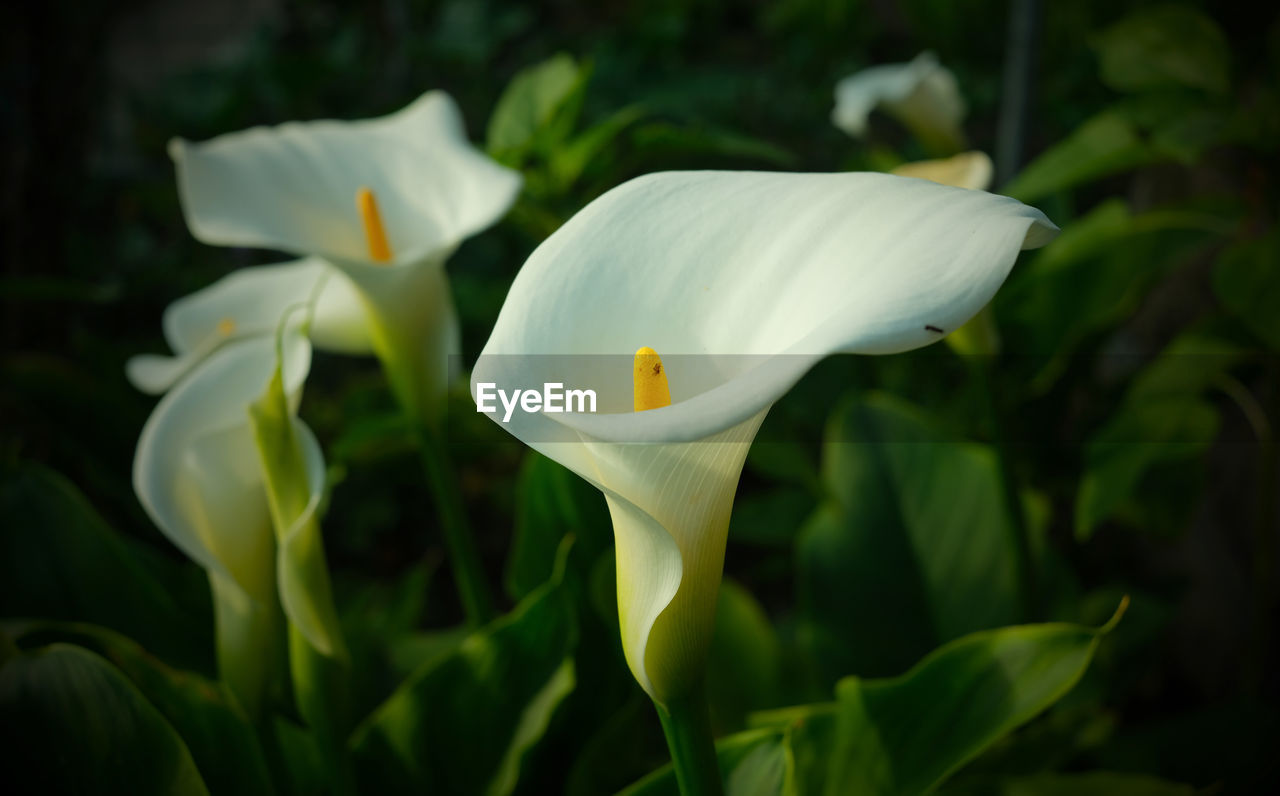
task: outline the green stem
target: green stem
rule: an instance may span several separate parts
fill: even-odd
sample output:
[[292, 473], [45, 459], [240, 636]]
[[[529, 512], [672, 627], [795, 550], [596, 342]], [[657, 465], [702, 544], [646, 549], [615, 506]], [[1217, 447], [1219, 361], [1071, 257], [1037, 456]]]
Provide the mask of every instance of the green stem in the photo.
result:
[[453, 574], [468, 623], [472, 628], [483, 626], [496, 616], [482, 566], [470, 532], [456, 475], [440, 441], [430, 430], [419, 427], [418, 441], [426, 476], [433, 494]]
[[670, 700], [666, 705], [655, 702], [670, 752], [680, 792], [683, 796], [721, 796], [724, 791], [710, 723], [710, 714], [703, 687], [700, 683], [684, 698]]
[[1002, 492], [1009, 520], [1010, 542], [1014, 549], [1017, 561], [1018, 588], [1022, 603], [1023, 621], [1031, 622], [1040, 619], [1040, 608], [1037, 579], [1031, 548], [1029, 528], [1019, 486], [1008, 445], [1003, 412], [997, 393], [994, 374], [994, 355], [976, 355], [968, 358], [976, 370], [977, 381], [988, 418], [999, 469]]
[[356, 792], [346, 741], [350, 728], [349, 711], [349, 668], [346, 663], [323, 655], [316, 650], [296, 627], [289, 628], [289, 643], [292, 679], [297, 707], [307, 725], [328, 769], [330, 792], [336, 796], [353, 796]]

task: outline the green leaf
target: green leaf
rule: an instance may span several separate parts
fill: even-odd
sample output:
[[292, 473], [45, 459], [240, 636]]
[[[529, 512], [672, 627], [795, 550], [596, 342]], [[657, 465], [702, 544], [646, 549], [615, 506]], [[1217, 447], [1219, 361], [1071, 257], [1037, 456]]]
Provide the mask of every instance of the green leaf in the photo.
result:
[[40, 647], [55, 643], [73, 644], [91, 651], [113, 664], [164, 718], [183, 740], [212, 794], [270, 794], [273, 790], [265, 760], [249, 721], [225, 685], [193, 673], [172, 669], [131, 640], [104, 628], [72, 623], [34, 622], [16, 628], [12, 635], [17, 643], [24, 648]]
[[707, 695], [711, 707], [713, 726], [718, 730], [741, 727], [747, 713], [770, 705], [777, 690], [781, 664], [781, 644], [763, 609], [750, 592], [736, 582], [726, 577], [722, 582], [718, 597], [715, 622], [707, 666], [708, 671], [715, 673], [707, 682]]
[[561, 53], [543, 62], [523, 69], [516, 75], [500, 97], [490, 118], [487, 135], [487, 150], [496, 158], [510, 165], [520, 165], [528, 152], [536, 146], [555, 147], [563, 141], [576, 120], [577, 110], [591, 70], [581, 65], [570, 55]]
[[189, 593], [208, 595], [204, 573], [183, 563], [172, 564], [158, 557], [148, 558], [108, 527], [76, 487], [57, 473], [34, 465], [19, 468], [0, 488], [0, 524], [7, 530], [0, 534], [0, 617], [39, 617], [104, 625], [138, 640], [156, 655], [181, 666], [211, 670], [212, 650], [206, 629], [210, 623], [206, 602], [198, 612], [174, 599]]
[[1003, 190], [1005, 194], [1025, 202], [1034, 202], [1046, 196], [1092, 180], [1155, 162], [1159, 157], [1140, 137], [1133, 125], [1121, 115], [1113, 112], [1104, 112], [1087, 121], [1068, 137], [1042, 154], [1022, 170]]
[[885, 395], [874, 395], [843, 404], [830, 418], [824, 446], [824, 472], [830, 496], [801, 532], [797, 545], [800, 603], [808, 642], [824, 683], [851, 671], [869, 675], [897, 674], [938, 644], [977, 630], [1015, 622], [1020, 611], [1015, 576], [1017, 563], [995, 455], [989, 447], [968, 442], [949, 442], [912, 407]]
[[1225, 94], [1229, 87], [1229, 45], [1223, 33], [1212, 20], [1195, 9], [1180, 4], [1141, 10], [1127, 17], [1106, 30], [1096, 40], [1102, 80], [1113, 89], [1124, 92], [1177, 87], [1197, 89], [1217, 94]]
[[803, 782], [800, 793], [918, 794], [930, 790], [987, 747], [1061, 698], [1080, 680], [1096, 649], [1099, 639], [1115, 625], [1126, 607], [1124, 602], [1114, 618], [1101, 629], [1065, 624], [1027, 625], [974, 634], [937, 649], [903, 676], [888, 680], [843, 679], [837, 687], [837, 730], [822, 791]]
[[123, 787], [140, 796], [205, 794], [209, 793], [186, 745], [166, 720], [119, 671], [97, 655], [71, 645], [59, 644], [13, 657], [0, 671], [0, 746], [8, 757], [6, 779], [40, 783], [40, 793], [88, 794], [114, 792]]
[[561, 191], [565, 190], [578, 180], [595, 158], [627, 128], [645, 115], [644, 109], [638, 105], [631, 105], [620, 109], [581, 133], [563, 146], [553, 149], [549, 165], [550, 170]]
[[515, 525], [511, 551], [507, 559], [504, 579], [508, 593], [515, 599], [521, 599], [551, 579], [556, 565], [558, 548], [567, 534], [576, 537], [574, 560], [592, 562], [612, 544], [612, 525], [605, 502], [599, 491], [563, 466], [536, 452], [530, 451], [525, 456], [516, 485]]
[[562, 546], [556, 577], [526, 597], [514, 611], [469, 636], [455, 651], [429, 662], [395, 692], [354, 734], [352, 741], [360, 781], [367, 791], [381, 793], [419, 793], [429, 789], [441, 792], [507, 794], [515, 785], [524, 753], [541, 738], [557, 706], [573, 688], [575, 675], [571, 656], [576, 640], [576, 620], [571, 596], [564, 580], [568, 542]]
[[1280, 228], [1263, 237], [1238, 243], [1222, 252], [1213, 275], [1213, 289], [1221, 303], [1272, 349], [1280, 349], [1280, 288], [1280, 278], [1277, 274], [1277, 265], [1280, 261]]
[[1129, 403], [1089, 440], [1086, 449], [1086, 464], [1075, 506], [1075, 537], [1082, 542], [1088, 540], [1100, 522], [1110, 517], [1137, 488], [1143, 477], [1155, 466], [1172, 462], [1196, 460], [1205, 452], [1217, 433], [1220, 415], [1212, 405], [1196, 397], [1176, 397], [1157, 401]]

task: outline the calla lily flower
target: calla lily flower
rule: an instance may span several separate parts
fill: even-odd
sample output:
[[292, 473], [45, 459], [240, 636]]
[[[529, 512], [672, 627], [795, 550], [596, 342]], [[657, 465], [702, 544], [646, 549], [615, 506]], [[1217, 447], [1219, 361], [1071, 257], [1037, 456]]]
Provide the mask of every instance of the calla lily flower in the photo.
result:
[[457, 321], [443, 265], [462, 240], [497, 221], [514, 201], [522, 182], [518, 173], [497, 164], [468, 143], [457, 106], [448, 95], [434, 90], [389, 116], [366, 120], [292, 123], [228, 134], [197, 145], [176, 139], [169, 148], [177, 168], [179, 192], [187, 223], [194, 236], [205, 243], [268, 248], [317, 257], [337, 268], [350, 282], [366, 309], [368, 339], [385, 366], [393, 389], [406, 408], [423, 418], [437, 414], [447, 381], [447, 356], [457, 350]]
[[874, 66], [838, 81], [835, 90], [835, 106], [832, 116], [833, 123], [853, 137], [866, 138], [868, 130], [868, 118], [873, 110], [879, 108], [898, 119], [927, 147], [941, 154], [948, 154], [963, 149], [965, 138], [960, 126], [967, 109], [953, 74], [940, 64], [933, 52], [923, 52], [909, 63]]
[[126, 366], [127, 376], [137, 389], [153, 394], [162, 393], [225, 343], [249, 337], [274, 334], [287, 309], [313, 296], [311, 339], [316, 348], [347, 354], [373, 353], [364, 304], [350, 280], [318, 258], [306, 258], [292, 262], [239, 269], [201, 290], [178, 299], [165, 310], [162, 323], [165, 337], [175, 356], [143, 355], [131, 357]]
[[[605, 493], [614, 524], [622, 643], [628, 664], [638, 683], [660, 704], [683, 697], [701, 675], [712, 624], [732, 502], [747, 449], [768, 409], [819, 360], [834, 353], [890, 354], [928, 345], [965, 322], [995, 294], [1021, 249], [1039, 247], [1057, 233], [1045, 215], [1012, 199], [892, 175], [868, 173], [810, 174], [730, 172], [671, 172], [637, 178], [596, 199], [538, 247], [517, 277], [471, 378], [479, 409], [482, 385], [508, 390], [552, 383], [598, 391], [598, 412], [520, 411], [493, 418], [522, 441], [578, 473]], [[637, 378], [633, 403], [630, 353], [645, 345], [665, 359], [671, 405], [648, 409]]]
[[[133, 486], [147, 514], [174, 544], [208, 572], [214, 597], [220, 665], [225, 679], [251, 712], [256, 710], [268, 685], [269, 663], [282, 630], [277, 617], [281, 605], [288, 620], [324, 655], [343, 656], [326, 580], [318, 586], [311, 563], [316, 513], [323, 491], [325, 470], [321, 450], [312, 433], [294, 414], [310, 364], [311, 345], [297, 325], [279, 340], [269, 334], [235, 341], [221, 347], [161, 398], [140, 435], [133, 468]], [[250, 409], [267, 392], [282, 357], [283, 363], [279, 381], [305, 469], [295, 491], [306, 496], [303, 509], [283, 528], [273, 526], [273, 498], [267, 487], [268, 475]]]

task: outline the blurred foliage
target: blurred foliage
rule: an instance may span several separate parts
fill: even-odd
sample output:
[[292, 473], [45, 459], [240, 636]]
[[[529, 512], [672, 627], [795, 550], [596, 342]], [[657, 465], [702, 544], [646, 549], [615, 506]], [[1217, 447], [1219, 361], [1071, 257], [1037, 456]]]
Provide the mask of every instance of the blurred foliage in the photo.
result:
[[[1280, 184], [1280, 17], [1243, 3], [1043, 2], [1025, 167], [1000, 191], [1041, 207], [1064, 231], [1049, 247], [1024, 255], [991, 307], [1005, 350], [989, 359], [962, 358], [939, 346], [896, 357], [826, 360], [773, 409], [747, 462], [733, 517], [708, 685], [722, 766], [732, 793], [915, 793], [946, 779], [941, 792], [984, 794], [1270, 792], [1280, 783], [1280, 650], [1277, 645], [1280, 424]], [[542, 239], [598, 194], [637, 174], [674, 168], [863, 169], [920, 158], [925, 151], [885, 117], [873, 116], [869, 142], [849, 140], [828, 122], [836, 79], [931, 48], [955, 74], [971, 110], [965, 127], [976, 147], [995, 152], [1009, 3], [658, 0], [651, 3], [488, 0], [249, 0], [179, 3], [21, 3], [0, 35], [5, 183], [0, 460], [0, 746], [10, 780], [39, 771], [45, 792], [92, 792], [104, 782], [132, 782], [132, 792], [315, 793], [334, 786], [294, 707], [253, 729], [215, 676], [205, 575], [160, 537], [132, 496], [132, 448], [152, 403], [123, 380], [126, 356], [160, 349], [163, 306], [239, 266], [277, 260], [278, 254], [202, 247], [184, 229], [165, 143], [294, 119], [377, 116], [437, 87], [459, 99], [473, 141], [526, 175], [525, 192], [502, 225], [465, 243], [449, 262], [468, 363], [482, 346], [518, 266]], [[331, 492], [322, 532], [352, 663], [355, 773], [367, 792], [549, 793], [674, 792], [657, 719], [627, 671], [618, 639], [610, 526], [602, 498], [573, 474], [511, 441], [460, 393], [451, 400], [448, 440], [491, 585], [505, 593], [504, 617], [468, 635], [406, 432], [374, 361], [318, 356], [302, 411], [328, 455]], [[1095, 631], [1130, 593], [1128, 616], [1103, 639]]]

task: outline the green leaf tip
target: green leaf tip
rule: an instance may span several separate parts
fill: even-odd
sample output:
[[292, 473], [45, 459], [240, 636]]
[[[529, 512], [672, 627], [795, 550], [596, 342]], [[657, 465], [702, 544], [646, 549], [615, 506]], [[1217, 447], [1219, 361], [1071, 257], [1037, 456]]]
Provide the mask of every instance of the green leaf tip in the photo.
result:
[[1097, 631], [1099, 637], [1109, 634], [1118, 624], [1127, 611], [1130, 604], [1130, 595], [1124, 594], [1116, 610], [1110, 619]]

